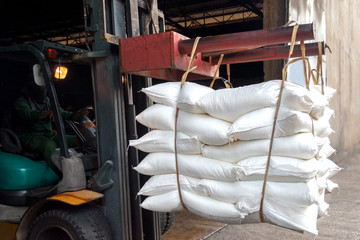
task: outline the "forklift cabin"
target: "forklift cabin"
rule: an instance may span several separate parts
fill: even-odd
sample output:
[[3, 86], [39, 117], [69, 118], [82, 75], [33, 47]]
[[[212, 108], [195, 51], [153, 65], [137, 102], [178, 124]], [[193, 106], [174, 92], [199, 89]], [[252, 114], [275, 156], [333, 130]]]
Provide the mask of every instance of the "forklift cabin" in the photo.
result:
[[[103, 143], [96, 138], [95, 120], [91, 120], [86, 116], [77, 121], [71, 120], [64, 122], [60, 112], [60, 105], [68, 103], [60, 103], [59, 99], [66, 100], [70, 93], [57, 93], [58, 89], [62, 90], [63, 84], [57, 87], [56, 81], [63, 81], [54, 78], [55, 69], [61, 65], [67, 65], [70, 71], [75, 70], [78, 63], [81, 77], [88, 78], [87, 82], [91, 87], [91, 65], [87, 62], [75, 63], [72, 59], [81, 59], [80, 55], [85, 55], [89, 52], [82, 49], [44, 41], [37, 41], [26, 44], [14, 45], [6, 47], [0, 47], [0, 69], [3, 76], [1, 81], [0, 136], [0, 229], [13, 225], [16, 230], [16, 239], [55, 239], [54, 235], [60, 239], [79, 239], [83, 237], [87, 239], [113, 239], [116, 232], [113, 225], [108, 223], [113, 220], [104, 214], [106, 208], [116, 208], [119, 203], [112, 202], [113, 206], [106, 205], [103, 193], [110, 189], [119, 187], [114, 184], [113, 169], [114, 161], [110, 159], [100, 162], [97, 145]], [[54, 114], [54, 128], [58, 135], [59, 148], [51, 155], [51, 162], [46, 162], [34, 153], [29, 152], [24, 149], [14, 131], [12, 123], [12, 109], [13, 103], [21, 94], [21, 88], [26, 84], [27, 76], [31, 73], [33, 64], [39, 64], [45, 83], [50, 101], [51, 109]], [[169, 213], [162, 213], [160, 217], [161, 221], [161, 230], [163, 234], [170, 226], [173, 216]], [[69, 148], [65, 136], [69, 132], [77, 136], [82, 144], [76, 148]], [[78, 93], [71, 93], [77, 97], [83, 97], [88, 86], [80, 83]], [[5, 239], [14, 239], [11, 232]], [[78, 103], [87, 100], [71, 99]], [[72, 87], [71, 81], [77, 81], [71, 78], [67, 83]], [[97, 108], [97, 114], [101, 114], [101, 108]], [[86, 95], [93, 97], [92, 91]]]
[[[41, 65], [55, 118], [55, 127], [60, 137], [58, 155], [62, 160], [70, 165], [73, 151], [68, 149], [64, 136], [66, 127], [63, 123], [59, 111], [59, 102], [62, 103], [62, 92], [55, 93], [55, 86], [52, 76], [52, 65], [59, 65], [49, 58], [45, 49], [48, 43], [42, 41], [35, 43], [31, 42], [40, 39], [50, 39], [60, 37], [67, 33], [67, 29], [78, 31], [78, 25], [83, 32], [85, 44], [80, 46], [85, 50], [69, 47], [66, 40], [66, 46], [59, 44], [50, 47], [66, 55], [74, 62], [87, 64], [87, 73], [91, 82], [93, 104], [96, 122], [96, 154], [83, 154], [78, 162], [82, 163], [85, 171], [86, 188], [94, 190], [91, 194], [79, 198], [84, 194], [83, 190], [73, 192], [77, 194], [56, 197], [50, 190], [59, 183], [59, 179], [68, 179], [63, 174], [62, 178], [52, 173], [53, 178], [43, 193], [33, 193], [33, 189], [6, 190], [21, 201], [27, 201], [31, 205], [11, 206], [0, 202], [0, 233], [3, 239], [14, 239], [15, 231], [17, 239], [26, 239], [32, 222], [40, 213], [59, 208], [65, 208], [67, 215], [74, 215], [82, 220], [84, 215], [91, 222], [104, 226], [98, 218], [104, 215], [111, 229], [112, 237], [117, 240], [125, 239], [144, 240], [160, 239], [161, 235], [170, 225], [173, 215], [168, 213], [162, 214], [140, 209], [141, 196], [136, 197], [142, 181], [146, 181], [131, 168], [138, 163], [139, 155], [136, 149], [128, 149], [128, 140], [137, 138], [137, 134], [143, 134], [148, 129], [137, 129], [135, 115], [144, 109], [150, 102], [143, 96], [132, 97], [137, 90], [152, 84], [151, 78], [134, 79], [134, 88], [130, 74], [123, 82], [120, 69], [118, 39], [164, 31], [164, 15], [157, 7], [157, 0], [149, 1], [79, 0], [66, 0], [61, 3], [49, 1], [34, 1], [20, 6], [14, 2], [5, 1], [1, 6], [2, 13], [1, 17], [2, 31], [0, 42], [1, 48], [0, 54], [1, 63], [6, 70], [14, 69], [14, 62], [27, 68], [36, 63]], [[6, 87], [10, 85], [20, 88], [22, 77], [16, 78], [6, 81], [0, 76], [1, 103], [0, 117], [7, 119], [7, 113], [11, 108], [11, 103], [19, 94], [18, 90], [11, 92]], [[49, 172], [54, 171], [43, 163], [35, 162], [36, 165], [42, 164], [44, 169]], [[76, 207], [72, 201], [64, 202], [59, 199], [76, 199]], [[85, 211], [89, 205], [95, 212]], [[20, 70], [16, 69], [12, 71], [19, 74]], [[97, 239], [107, 239], [105, 234], [98, 233], [106, 237]], [[81, 181], [79, 185], [83, 185], [83, 177]], [[73, 71], [69, 67], [69, 74]], [[82, 88], [80, 93], [86, 91]], [[88, 168], [94, 169], [88, 172]]]
[[[60, 106], [54, 84], [54, 62], [65, 62], [70, 60], [71, 55], [80, 53], [85, 51], [77, 48], [67, 47], [44, 41], [27, 44], [10, 46], [0, 48], [1, 69], [3, 76], [1, 83], [1, 122], [0, 175], [0, 202], [3, 215], [2, 220], [19, 224], [17, 232], [17, 239], [38, 239], [47, 238], [56, 233], [60, 236], [75, 235], [71, 231], [55, 223], [47, 228], [45, 222], [52, 218], [54, 214], [63, 215], [72, 206], [80, 206], [73, 210], [75, 216], [80, 211], [84, 214], [97, 214], [106, 236], [111, 237], [111, 232], [107, 226], [105, 217], [99, 209], [94, 207], [84, 209], [85, 205], [102, 197], [101, 191], [111, 186], [111, 179], [102, 180], [103, 186], [96, 185], [96, 174], [104, 174], [111, 167], [110, 163], [106, 164], [100, 169], [97, 162], [96, 149], [89, 150], [84, 140], [82, 149], [77, 150], [68, 148], [65, 136], [65, 128], [60, 112]], [[20, 89], [26, 84], [27, 76], [32, 73], [30, 68], [35, 64], [39, 64], [42, 72], [50, 101], [51, 109], [54, 114], [54, 124], [58, 137], [59, 149], [54, 152], [50, 162], [46, 162], [34, 153], [26, 151], [21, 144], [12, 128], [12, 105], [16, 98], [20, 96]], [[92, 188], [99, 192], [87, 190], [87, 182], [92, 181]], [[64, 193], [70, 196], [71, 200], [65, 197]], [[80, 131], [78, 125], [73, 129]], [[54, 52], [58, 52], [58, 56], [54, 56]], [[14, 217], [13, 211], [18, 216]], [[78, 199], [83, 199], [79, 203]], [[10, 218], [6, 219], [7, 214]]]

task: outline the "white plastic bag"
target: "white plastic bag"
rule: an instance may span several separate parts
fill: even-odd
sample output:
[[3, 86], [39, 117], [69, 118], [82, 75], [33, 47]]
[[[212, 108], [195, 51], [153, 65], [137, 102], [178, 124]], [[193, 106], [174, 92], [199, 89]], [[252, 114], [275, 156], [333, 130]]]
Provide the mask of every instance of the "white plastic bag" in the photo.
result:
[[[266, 108], [262, 108], [243, 115], [235, 121], [232, 125], [229, 130], [228, 135], [231, 141], [238, 140], [250, 140], [271, 138], [275, 112], [276, 111], [275, 107], [270, 107]], [[298, 111], [290, 110], [286, 108], [280, 108], [278, 115], [275, 131], [274, 137], [280, 137], [289, 136], [297, 133], [304, 132], [312, 132], [312, 122], [311, 118], [309, 114]], [[320, 123], [318, 126], [320, 127]]]
[[311, 85], [310, 88], [311, 97], [315, 105], [312, 110], [311, 109], [310, 115], [315, 118], [318, 119], [322, 117], [324, 113], [324, 108], [329, 105], [329, 103], [331, 99], [336, 92], [336, 90], [330, 87], [325, 86], [324, 89], [324, 95], [322, 95], [321, 90], [321, 86], [319, 85]]
[[[327, 105], [335, 94], [336, 93], [336, 89], [332, 88], [328, 86], [324, 86], [324, 97], [325, 97], [327, 101]], [[310, 85], [310, 91], [312, 92], [316, 91], [318, 93], [322, 95], [322, 89], [321, 85]]]
[[179, 107], [181, 110], [193, 113], [205, 113], [196, 104], [199, 98], [209, 93], [215, 91], [208, 87], [204, 86], [191, 82], [185, 82], [185, 83], [181, 90], [181, 82], [167, 82], [163, 83], [154, 85], [147, 88], [143, 88], [142, 91], [152, 100], [157, 103], [163, 104], [174, 108]]
[[[263, 180], [259, 181], [241, 181], [229, 182], [206, 179], [199, 179], [183, 175], [179, 175], [179, 181], [181, 189], [190, 192], [200, 195], [208, 195], [217, 200], [229, 203], [235, 203], [243, 201], [245, 199], [252, 199], [256, 196], [261, 197], [262, 188], [263, 184]], [[307, 182], [295, 182], [291, 183], [283, 182], [275, 182], [267, 181], [266, 194], [283, 201], [287, 205], [304, 206], [308, 206], [318, 201], [319, 193], [318, 186], [316, 180], [313, 179]], [[176, 174], [153, 175], [144, 185], [141, 189], [138, 194], [149, 196], [157, 195], [176, 190], [178, 189], [177, 177]]]
[[[176, 174], [162, 174], [160, 175], [154, 175], [148, 180], [146, 182], [139, 191], [137, 195], [143, 195], [148, 196], [157, 195], [173, 191], [178, 189], [177, 176]], [[181, 189], [201, 195], [207, 195], [207, 191], [200, 185], [201, 179], [188, 176], [184, 175], [179, 175], [179, 181]]]
[[317, 137], [316, 140], [318, 143], [319, 150], [315, 157], [319, 160], [328, 158], [329, 157], [334, 153], [337, 151], [335, 149], [331, 147], [329, 138], [321, 138]]
[[325, 108], [325, 109], [322, 117], [318, 119], [315, 119], [313, 123], [314, 125], [314, 132], [316, 136], [323, 138], [327, 137], [332, 133], [335, 131], [331, 128], [331, 123], [334, 116], [334, 111], [328, 107]]
[[[181, 191], [182, 198], [188, 210], [193, 213], [205, 218], [216, 221], [233, 224], [239, 224], [244, 220], [245, 223], [248, 214], [254, 213], [259, 215], [260, 203], [260, 197], [255, 196], [247, 199], [250, 202], [238, 202], [236, 205], [216, 200], [210, 197], [199, 195], [185, 191]], [[302, 231], [306, 231], [316, 235], [317, 231], [316, 227], [318, 212], [318, 204], [313, 204], [307, 207], [291, 206], [287, 206], [282, 202], [270, 197], [265, 197], [263, 212], [266, 220], [271, 223], [291, 229]], [[167, 212], [183, 210], [177, 190], [166, 193], [147, 197], [141, 205], [143, 208], [154, 211], [163, 212]]]
[[285, 204], [277, 199], [273, 199], [270, 197], [266, 197], [264, 204], [264, 214], [266, 219], [271, 223], [287, 228], [295, 230], [304, 231], [317, 235], [318, 233], [317, 228], [318, 206], [317, 204], [313, 204], [307, 207], [299, 207], [295, 206], [287, 207], [283, 205]]
[[[314, 135], [321, 137], [326, 137], [334, 132], [330, 125], [334, 112], [331, 108], [325, 107], [323, 116], [318, 119], [312, 119], [309, 114], [303, 112], [291, 110], [284, 108], [280, 108], [278, 115], [275, 131], [275, 137], [280, 137], [289, 136], [298, 133], [302, 133], [306, 132], [310, 133], [314, 130]], [[236, 140], [249, 140], [270, 138], [273, 126], [275, 111], [275, 107], [269, 107], [256, 110], [246, 114], [237, 119], [232, 125], [229, 130], [228, 135], [231, 141]]]
[[[207, 196], [203, 196], [192, 193], [185, 191], [181, 191], [182, 198], [188, 210], [193, 213], [205, 218], [216, 221], [221, 222], [235, 224], [240, 224], [244, 216], [236, 209], [234, 204], [227, 203], [218, 201]], [[158, 195], [147, 197], [141, 205], [143, 208], [154, 211], [163, 212], [168, 212], [182, 210], [183, 208], [180, 201], [179, 195], [177, 190]]]
[[318, 177], [322, 177], [322, 176], [326, 175], [326, 178], [330, 178], [343, 169], [340, 167], [335, 163], [331, 160], [326, 158], [322, 158], [324, 159], [319, 160], [319, 167], [317, 175]]
[[[265, 82], [259, 84], [255, 84], [237, 88], [229, 89], [221, 89], [208, 94], [202, 97], [198, 102], [199, 107], [209, 114], [217, 118], [232, 122], [233, 122], [241, 116], [252, 111], [262, 108], [276, 106], [280, 88], [281, 82], [280, 80], [275, 80], [271, 81]], [[312, 108], [313, 104], [311, 97], [309, 95], [309, 91], [303, 87], [292, 83], [286, 82], [282, 100], [281, 107], [286, 107], [290, 109], [306, 112], [310, 112]]]
[[[203, 145], [201, 150], [204, 157], [216, 159], [232, 163], [238, 162], [242, 159], [249, 157], [256, 156], [267, 155], [269, 151], [270, 139], [260, 139], [262, 140], [243, 141], [239, 141], [233, 142], [223, 146], [217, 146]], [[272, 151], [272, 156], [283, 156], [304, 159], [309, 159], [313, 158], [318, 151], [318, 145], [314, 137], [311, 133], [301, 133], [290, 136], [278, 138], [274, 138], [273, 146]]]
[[[149, 152], [147, 153], [156, 152], [175, 152], [174, 139], [175, 135], [173, 131], [158, 130], [154, 130], [149, 132], [143, 136], [139, 139], [135, 140], [130, 140], [129, 145], [134, 147], [144, 152]], [[200, 154], [201, 144], [198, 140], [196, 136], [189, 136], [183, 133], [179, 132], [177, 134], [177, 152], [185, 154]]]
[[[308, 160], [304, 160], [295, 158], [287, 157], [275, 156], [271, 156], [268, 175], [268, 180], [271, 181], [294, 182], [297, 181], [305, 181], [309, 180], [313, 178], [317, 175], [319, 167], [319, 161], [314, 158]], [[267, 163], [268, 156], [255, 156], [253, 157], [245, 158], [234, 165], [233, 170], [239, 180], [263, 180]]]
[[[225, 121], [217, 119], [205, 114], [196, 114], [188, 113], [183, 111], [179, 111], [178, 118], [178, 126], [177, 131], [182, 132], [191, 136], [197, 136], [200, 141], [206, 144], [215, 145], [223, 145], [229, 142], [227, 135], [228, 130], [231, 124]], [[140, 123], [150, 128], [155, 129], [168, 130], [175, 131], [175, 123], [176, 109], [171, 107], [159, 104], [156, 104], [146, 109], [135, 118]]]
[[[248, 181], [226, 182], [205, 179], [200, 182], [200, 184], [211, 197], [218, 200], [231, 203], [247, 202], [247, 205], [255, 205], [259, 202], [254, 198], [261, 198], [261, 194], [263, 185], [263, 181]], [[280, 182], [273, 182], [269, 181], [267, 182], [265, 196], [270, 196], [280, 201], [284, 202], [284, 206], [308, 206], [317, 202], [319, 195], [316, 181], [314, 179], [308, 182], [296, 182], [292, 183]], [[252, 199], [253, 203], [249, 203]]]
[[[204, 157], [200, 155], [190, 155], [178, 154], [178, 163], [179, 173], [185, 175], [198, 178], [204, 178], [227, 181], [235, 181], [236, 177], [232, 170], [233, 164]], [[175, 154], [173, 153], [160, 153], [151, 153], [146, 156], [134, 169], [140, 173], [146, 175], [171, 174], [176, 173]]]

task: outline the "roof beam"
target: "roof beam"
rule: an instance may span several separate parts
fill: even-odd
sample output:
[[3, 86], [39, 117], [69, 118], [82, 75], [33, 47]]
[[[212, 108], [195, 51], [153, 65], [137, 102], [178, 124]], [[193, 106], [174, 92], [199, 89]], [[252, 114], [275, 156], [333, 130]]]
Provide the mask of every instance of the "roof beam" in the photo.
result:
[[251, 11], [258, 15], [259, 17], [263, 18], [263, 14], [261, 10], [255, 5], [254, 6], [253, 2], [245, 2], [245, 3], [244, 7], [248, 8]]

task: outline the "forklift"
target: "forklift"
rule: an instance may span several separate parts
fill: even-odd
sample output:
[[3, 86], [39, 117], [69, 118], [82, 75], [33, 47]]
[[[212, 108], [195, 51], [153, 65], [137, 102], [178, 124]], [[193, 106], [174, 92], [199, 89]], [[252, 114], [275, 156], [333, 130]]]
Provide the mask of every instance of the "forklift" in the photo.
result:
[[[0, 59], [1, 71], [5, 71], [0, 78], [1, 101], [0, 112], [1, 133], [0, 168], [0, 239], [110, 239], [123, 240], [160, 239], [161, 235], [169, 228], [174, 216], [169, 213], [156, 213], [139, 208], [142, 198], [136, 194], [146, 180], [132, 169], [142, 156], [136, 149], [128, 149], [128, 141], [144, 134], [148, 129], [137, 127], [134, 116], [151, 104], [144, 96], [135, 96], [136, 92], [143, 87], [150, 86], [153, 81], [149, 78], [137, 78], [130, 75], [124, 76], [120, 71], [118, 41], [123, 38], [164, 31], [164, 14], [157, 9], [157, 1], [67, 0], [61, 4], [39, 1], [28, 3], [33, 7], [31, 12], [12, 2], [6, 2], [3, 11], [9, 13], [2, 23], [9, 33], [15, 35], [0, 41]], [[33, 65], [39, 65], [43, 76], [54, 117], [54, 127], [59, 137], [59, 147], [52, 156], [53, 162], [47, 162], [28, 152], [21, 145], [11, 126], [11, 110], [14, 99], [19, 96], [27, 74], [32, 73]], [[41, 40], [42, 32], [34, 32], [35, 37], [29, 41], [16, 39], [17, 29], [8, 29], [7, 26], [24, 26], [33, 19], [35, 15], [58, 19], [59, 25], [41, 22], [46, 27], [54, 27], [50, 33], [56, 32], [57, 36], [62, 36], [66, 33], [61, 27], [69, 21], [65, 18], [77, 17], [82, 23], [86, 44], [74, 47], [69, 46], [67, 42], [62, 44]], [[92, 105], [95, 110], [90, 110], [94, 117], [77, 122], [64, 122], [60, 113], [60, 106], [66, 107], [64, 100], [69, 92], [63, 92], [61, 88], [62, 83], [80, 85], [74, 99], [82, 99], [85, 91], [90, 98], [90, 102], [81, 101], [81, 106]], [[68, 131], [78, 136], [82, 143], [81, 148], [69, 148], [65, 136]], [[60, 65], [68, 65], [68, 78], [62, 80], [54, 78], [54, 70]], [[89, 79], [82, 86], [77, 82], [82, 78]], [[76, 79], [70, 75], [77, 71]], [[84, 124], [91, 127], [83, 128]]]
[[[104, 208], [113, 208], [113, 206], [104, 206], [103, 193], [107, 190], [115, 187], [112, 178], [113, 161], [107, 160], [102, 165], [98, 159], [95, 123], [85, 116], [77, 122], [70, 120], [65, 123], [62, 119], [60, 112], [60, 104], [54, 83], [58, 74], [62, 63], [70, 64], [75, 55], [87, 54], [86, 50], [44, 41], [37, 41], [32, 43], [0, 47], [0, 54], [1, 70], [4, 76], [1, 82], [2, 102], [0, 140], [0, 206], [1, 210], [0, 219], [0, 229], [4, 238], [9, 233], [8, 239], [14, 239], [15, 230], [17, 239], [114, 239], [114, 233], [104, 212]], [[17, 136], [11, 128], [11, 104], [19, 93], [20, 86], [26, 84], [26, 78], [22, 77], [33, 65], [38, 66], [48, 91], [48, 95], [54, 116], [55, 128], [59, 138], [59, 148], [52, 154], [51, 163], [47, 162], [23, 148]], [[81, 140], [82, 146], [76, 149], [68, 148], [65, 135], [66, 127]], [[168, 229], [173, 218], [171, 213], [162, 213], [162, 234]], [[97, 109], [99, 115], [102, 109]], [[35, 72], [35, 76], [40, 74]]]

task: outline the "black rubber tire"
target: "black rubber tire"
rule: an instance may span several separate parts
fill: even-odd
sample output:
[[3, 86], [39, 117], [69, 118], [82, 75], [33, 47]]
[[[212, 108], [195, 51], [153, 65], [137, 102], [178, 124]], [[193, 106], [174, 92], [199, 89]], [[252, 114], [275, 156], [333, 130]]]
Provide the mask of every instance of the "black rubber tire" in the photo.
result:
[[174, 213], [170, 212], [166, 212], [166, 213], [161, 212], [159, 215], [160, 220], [161, 234], [165, 234], [170, 228], [173, 222], [174, 218]]
[[28, 240], [112, 240], [113, 238], [109, 224], [106, 218], [98, 208], [92, 207], [87, 208], [55, 209], [46, 211], [37, 216], [33, 223], [31, 225]]

